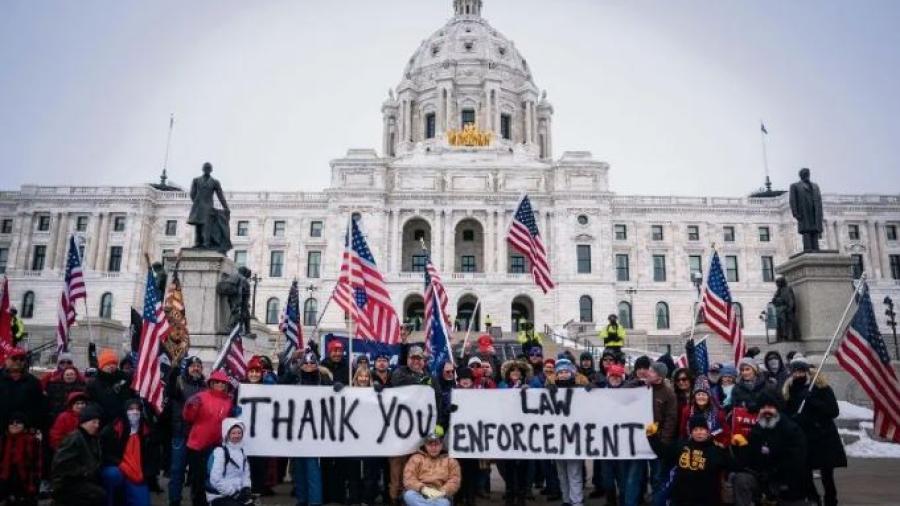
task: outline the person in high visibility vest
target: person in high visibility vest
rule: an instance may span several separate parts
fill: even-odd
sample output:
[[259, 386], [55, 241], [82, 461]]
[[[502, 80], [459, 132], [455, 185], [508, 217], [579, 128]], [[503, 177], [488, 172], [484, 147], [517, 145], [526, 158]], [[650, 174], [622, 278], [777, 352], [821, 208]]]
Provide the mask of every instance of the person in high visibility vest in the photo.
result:
[[533, 329], [533, 325], [524, 318], [519, 318], [517, 328], [518, 329], [517, 336], [517, 342], [523, 344], [532, 339], [534, 334]]
[[485, 330], [489, 332], [492, 325], [492, 319], [490, 314], [486, 314], [484, 322], [485, 322]]
[[17, 308], [10, 308], [9, 312], [11, 319], [11, 326], [13, 341], [13, 346], [18, 346], [19, 342], [23, 340], [25, 336], [25, 328], [24, 324], [21, 319], [17, 315]]
[[612, 351], [620, 352], [622, 347], [625, 345], [626, 332], [624, 327], [618, 324], [617, 317], [615, 314], [609, 314], [608, 319], [609, 323], [599, 331], [599, 339], [602, 340], [605, 348]]

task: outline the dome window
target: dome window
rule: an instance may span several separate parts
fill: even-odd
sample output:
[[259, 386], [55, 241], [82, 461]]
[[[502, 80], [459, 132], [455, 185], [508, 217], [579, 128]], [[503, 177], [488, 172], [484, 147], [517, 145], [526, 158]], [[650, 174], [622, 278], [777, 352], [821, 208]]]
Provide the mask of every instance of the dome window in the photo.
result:
[[498, 48], [498, 51], [501, 56], [505, 56], [506, 54], [506, 48], [502, 46]]
[[434, 45], [431, 49], [431, 53], [433, 57], [438, 55], [440, 52], [440, 48], [438, 45]]
[[472, 51], [474, 43], [470, 41], [464, 43], [464, 47], [466, 51]]
[[588, 224], [589, 220], [587, 216], [583, 214], [577, 217], [577, 220], [579, 224], [583, 226]]

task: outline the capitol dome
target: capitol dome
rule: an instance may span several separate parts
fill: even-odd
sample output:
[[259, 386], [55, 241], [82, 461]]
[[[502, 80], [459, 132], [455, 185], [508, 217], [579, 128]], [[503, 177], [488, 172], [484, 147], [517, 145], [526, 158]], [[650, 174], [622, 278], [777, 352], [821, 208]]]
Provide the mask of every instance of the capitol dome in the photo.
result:
[[519, 148], [539, 158], [550, 158], [550, 134], [552, 107], [534, 83], [529, 65], [512, 42], [481, 17], [483, 0], [453, 0], [454, 15], [445, 25], [423, 41], [406, 63], [399, 85], [390, 91], [382, 109], [384, 118], [384, 154], [389, 157], [403, 156], [424, 143], [428, 147], [449, 147], [446, 131], [457, 131], [472, 123], [479, 131], [490, 132], [491, 143], [481, 148], [506, 149]]

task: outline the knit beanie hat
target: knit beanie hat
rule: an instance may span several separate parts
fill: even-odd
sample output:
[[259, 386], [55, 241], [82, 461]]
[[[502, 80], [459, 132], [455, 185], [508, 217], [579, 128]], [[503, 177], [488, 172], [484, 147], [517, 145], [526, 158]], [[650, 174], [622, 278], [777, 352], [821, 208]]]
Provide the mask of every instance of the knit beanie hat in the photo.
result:
[[667, 377], [668, 373], [668, 366], [661, 362], [653, 362], [649, 367], [654, 370], [658, 376], [663, 378]]
[[82, 410], [79, 415], [79, 425], [89, 421], [96, 419], [98, 420], [102, 418], [102, 413], [100, 408], [93, 404], [87, 404]]
[[810, 369], [810, 365], [802, 356], [798, 358], [795, 357], [790, 363], [790, 368], [791, 372], [796, 372], [801, 371], [808, 372]]
[[109, 365], [114, 365], [118, 366], [118, 357], [115, 351], [111, 349], [103, 349], [98, 358], [98, 363], [99, 369], [103, 369]]
[[703, 392], [710, 394], [710, 384], [708, 378], [704, 375], [700, 375], [695, 380], [693, 388], [692, 393]]
[[634, 369], [649, 369], [651, 365], [651, 360], [648, 356], [644, 355], [637, 358], [634, 363]]
[[568, 370], [570, 373], [574, 374], [576, 373], [576, 369], [573, 363], [569, 359], [563, 358], [557, 361], [555, 365], [555, 369], [556, 373], [558, 373], [564, 370]]
[[734, 365], [728, 364], [724, 364], [721, 369], [720, 374], [721, 377], [728, 377], [737, 378], [737, 371]]
[[740, 370], [743, 366], [748, 366], [754, 369], [754, 371], [758, 373], [759, 371], [758, 365], [754, 359], [750, 357], [744, 357], [739, 361], [737, 369]]
[[458, 381], [464, 379], [473, 379], [473, 375], [472, 370], [467, 367], [460, 367], [456, 372]]
[[57, 364], [66, 361], [70, 363], [74, 363], [74, 358], [72, 354], [72, 353], [67, 352], [63, 352], [58, 355], [57, 360]]
[[703, 427], [709, 429], [709, 424], [707, 419], [704, 415], [699, 413], [695, 413], [689, 418], [688, 425], [689, 430], [699, 427]]

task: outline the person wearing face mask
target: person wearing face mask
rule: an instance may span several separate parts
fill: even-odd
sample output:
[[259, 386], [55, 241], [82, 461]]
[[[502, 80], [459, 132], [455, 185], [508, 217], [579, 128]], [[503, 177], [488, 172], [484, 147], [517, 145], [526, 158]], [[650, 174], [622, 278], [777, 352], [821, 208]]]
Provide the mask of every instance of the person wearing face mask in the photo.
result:
[[732, 394], [737, 376], [737, 370], [733, 365], [729, 364], [722, 365], [719, 383], [722, 397], [720, 403], [727, 411], [731, 409], [732, 403]]
[[732, 474], [735, 506], [752, 506], [760, 498], [775, 502], [780, 506], [805, 506], [808, 491], [807, 458], [807, 441], [802, 429], [781, 411], [781, 399], [771, 391], [764, 391], [758, 398], [759, 411], [757, 420], [747, 439], [741, 434], [735, 434], [732, 438], [732, 446], [740, 471]]
[[791, 374], [788, 370], [781, 355], [778, 351], [773, 350], [766, 353], [764, 360], [767, 376], [767, 380], [770, 386], [780, 391], [785, 382]]
[[142, 415], [142, 402], [137, 398], [126, 401], [124, 416], [114, 421], [102, 430], [100, 435], [102, 462], [101, 479], [106, 493], [108, 506], [127, 504], [131, 506], [150, 506], [150, 496], [146, 480], [152, 475], [148, 463], [150, 439], [150, 428]]
[[759, 397], [770, 388], [765, 378], [760, 373], [757, 365], [753, 358], [745, 357], [738, 364], [739, 377], [732, 392], [731, 398], [733, 407], [741, 407], [752, 413], [756, 412], [759, 407]]
[[724, 396], [722, 395], [722, 391], [720, 383], [721, 377], [721, 372], [723, 365], [720, 363], [712, 363], [709, 367], [707, 374], [707, 378], [710, 386], [710, 393], [717, 403], [721, 406], [723, 402]]
[[254, 504], [251, 494], [251, 476], [249, 463], [243, 447], [243, 440], [245, 429], [244, 423], [235, 418], [227, 418], [221, 422], [221, 445], [214, 448], [209, 459], [209, 475], [206, 487], [206, 496], [208, 503], [212, 506], [249, 506]]
[[[829, 506], [837, 506], [837, 492], [834, 479], [834, 468], [847, 467], [847, 458], [834, 420], [839, 416], [839, 408], [834, 393], [821, 372], [817, 377], [813, 387], [810, 391], [810, 382], [815, 371], [802, 357], [790, 362], [791, 376], [784, 384], [783, 393], [786, 402], [785, 411], [801, 428], [806, 436], [808, 453], [807, 496], [813, 503]], [[822, 503], [812, 475], [812, 470], [819, 470], [824, 491], [824, 503]], [[804, 403], [802, 412], [799, 408]]]

